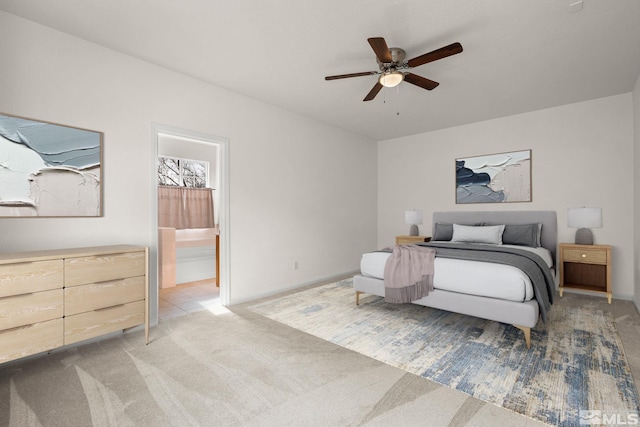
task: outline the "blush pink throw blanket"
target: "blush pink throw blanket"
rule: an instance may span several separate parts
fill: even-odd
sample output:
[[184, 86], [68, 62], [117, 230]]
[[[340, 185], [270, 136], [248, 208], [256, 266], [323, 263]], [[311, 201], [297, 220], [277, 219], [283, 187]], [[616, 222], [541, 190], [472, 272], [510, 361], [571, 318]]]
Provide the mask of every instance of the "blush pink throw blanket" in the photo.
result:
[[427, 296], [429, 292], [433, 290], [434, 260], [436, 251], [434, 249], [416, 245], [398, 245], [393, 248], [392, 254], [386, 261], [384, 273], [385, 301], [392, 303], [408, 303]]

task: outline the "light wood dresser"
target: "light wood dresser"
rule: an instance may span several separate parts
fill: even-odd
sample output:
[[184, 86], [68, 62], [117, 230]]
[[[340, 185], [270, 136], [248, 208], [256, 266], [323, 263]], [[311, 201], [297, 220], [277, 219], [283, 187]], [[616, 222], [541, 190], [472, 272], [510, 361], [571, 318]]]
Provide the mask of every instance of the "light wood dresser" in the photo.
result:
[[149, 342], [148, 274], [148, 248], [140, 246], [118, 245], [72, 249], [0, 254], [0, 363], [43, 352], [142, 324], [145, 324], [145, 343]]

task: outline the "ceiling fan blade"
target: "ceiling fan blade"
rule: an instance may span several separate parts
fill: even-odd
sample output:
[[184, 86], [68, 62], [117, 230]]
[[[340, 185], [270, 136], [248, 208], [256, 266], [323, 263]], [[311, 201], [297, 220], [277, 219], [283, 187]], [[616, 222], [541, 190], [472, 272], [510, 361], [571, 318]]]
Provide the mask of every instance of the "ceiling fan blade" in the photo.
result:
[[441, 48], [425, 54], [419, 56], [409, 60], [407, 63], [409, 67], [415, 67], [437, 60], [453, 55], [457, 54], [463, 51], [463, 49], [460, 43], [457, 42]]
[[431, 80], [412, 73], [406, 73], [404, 77], [405, 81], [414, 85], [418, 86], [427, 90], [432, 90], [437, 87], [439, 83]]
[[380, 37], [375, 37], [373, 38], [368, 38], [368, 41], [376, 55], [379, 61], [383, 63], [392, 63], [392, 57], [389, 49], [384, 38]]
[[369, 101], [374, 99], [375, 97], [383, 87], [383, 85], [378, 82], [377, 82], [371, 90], [363, 100], [364, 101]]
[[364, 72], [345, 74], [340, 75], [326, 76], [325, 79], [326, 81], [333, 80], [347, 78], [365, 76], [374, 75], [378, 73], [374, 71], [369, 71], [371, 72]]

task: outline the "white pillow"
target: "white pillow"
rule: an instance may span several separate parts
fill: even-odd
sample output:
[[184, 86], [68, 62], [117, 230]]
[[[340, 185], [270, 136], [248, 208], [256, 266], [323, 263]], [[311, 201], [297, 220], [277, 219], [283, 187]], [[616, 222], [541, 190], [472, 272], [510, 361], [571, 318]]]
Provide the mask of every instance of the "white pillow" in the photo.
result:
[[491, 244], [502, 245], [502, 235], [505, 227], [504, 225], [490, 226], [464, 226], [466, 225], [453, 224], [453, 235], [451, 241], [454, 242], [479, 243], [487, 243]]

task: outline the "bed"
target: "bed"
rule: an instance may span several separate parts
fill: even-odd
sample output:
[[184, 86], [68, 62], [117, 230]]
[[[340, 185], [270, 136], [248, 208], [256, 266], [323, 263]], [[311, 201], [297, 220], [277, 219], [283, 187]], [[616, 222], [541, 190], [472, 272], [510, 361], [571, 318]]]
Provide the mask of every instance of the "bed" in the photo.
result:
[[[557, 236], [557, 217], [555, 211], [497, 211], [457, 212], [435, 212], [433, 216], [432, 242], [419, 245], [432, 247], [437, 251], [434, 264], [433, 289], [427, 296], [416, 300], [412, 303], [513, 325], [523, 331], [527, 349], [531, 343], [531, 328], [535, 327], [540, 318], [545, 319], [552, 303], [555, 290], [555, 275]], [[385, 296], [384, 266], [391, 253], [387, 251], [376, 251], [362, 255], [361, 273], [354, 277], [353, 283], [356, 294], [356, 304], [360, 304], [360, 297], [363, 293]], [[452, 228], [455, 223], [457, 237], [462, 236], [462, 231], [485, 232], [484, 227], [506, 226], [500, 234], [505, 238], [505, 244], [495, 245], [484, 243], [451, 242], [447, 240], [447, 230]], [[528, 238], [515, 237], [515, 243], [513, 231], [532, 230], [532, 225], [538, 225], [537, 243], [525, 244]], [[525, 264], [514, 266], [505, 261], [494, 261], [492, 257], [499, 252], [510, 254], [494, 256], [527, 260]], [[459, 253], [481, 254], [480, 259], [457, 259]]]

